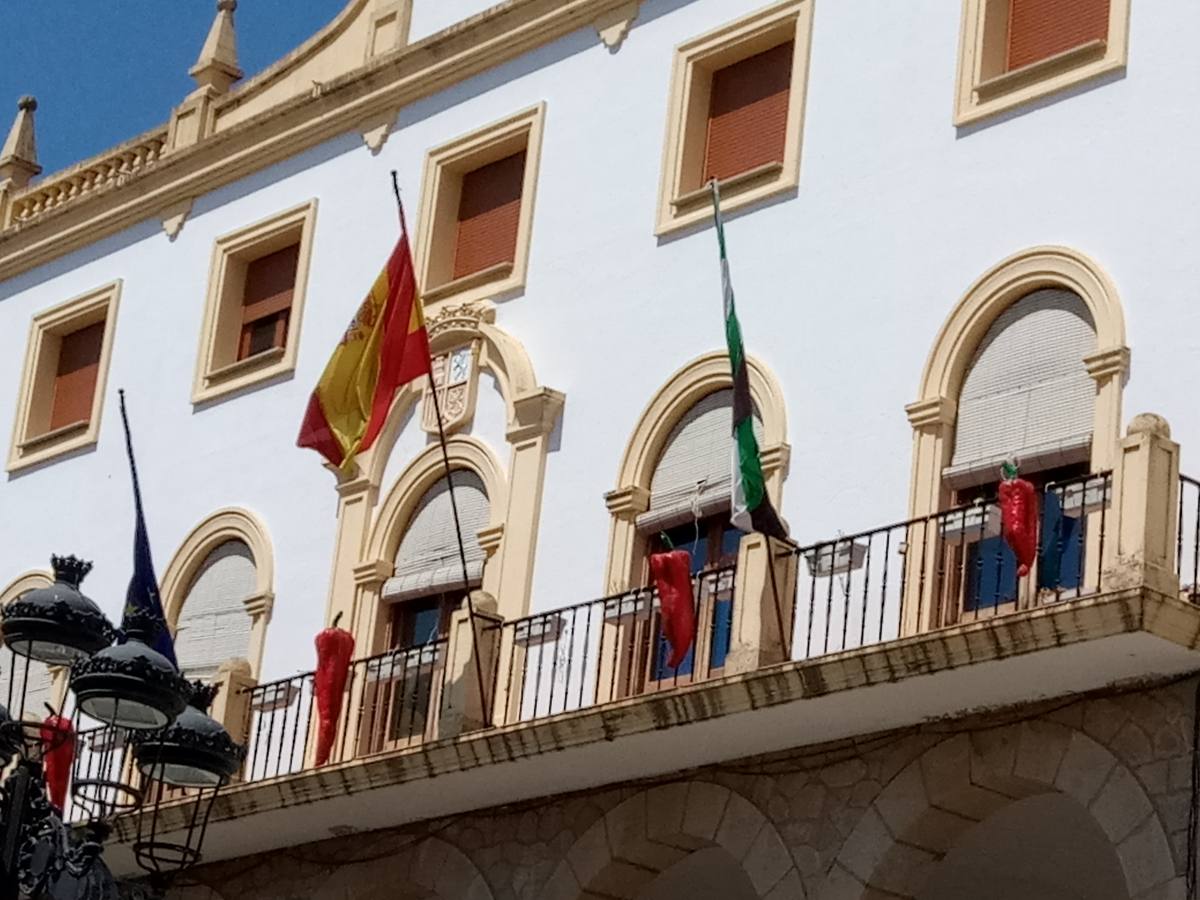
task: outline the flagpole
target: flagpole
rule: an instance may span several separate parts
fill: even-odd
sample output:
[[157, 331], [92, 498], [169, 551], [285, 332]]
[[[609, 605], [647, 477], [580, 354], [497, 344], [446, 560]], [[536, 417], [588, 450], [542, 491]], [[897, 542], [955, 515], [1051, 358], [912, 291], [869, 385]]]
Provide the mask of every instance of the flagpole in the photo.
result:
[[[793, 616], [792, 629], [785, 632], [779, 590], [775, 568], [775, 556], [771, 541], [777, 540], [790, 548], [787, 555], [799, 552], [799, 545], [788, 537], [764, 534], [767, 541], [767, 562], [778, 631], [785, 659], [791, 658], [795, 611], [793, 602]], [[709, 182], [713, 207], [714, 221], [723, 268], [723, 278], [725, 274], [724, 268], [727, 264], [727, 250], [725, 244], [723, 224], [720, 208], [720, 196], [718, 180], [714, 177]], [[734, 302], [730, 294], [730, 303]], [[733, 360], [731, 355], [730, 360], [732, 366]]]
[[[430, 350], [430, 393], [433, 403], [442, 458], [444, 466], [454, 523], [461, 569], [462, 585], [466, 600], [472, 636], [472, 648], [482, 709], [483, 725], [488, 727], [491, 723], [492, 713], [484, 684], [482, 665], [479, 650], [476, 612], [473, 600], [460, 518], [457, 505], [447, 444], [437, 387], [433, 380], [432, 355]], [[396, 201], [402, 233], [408, 235], [396, 170], [391, 170], [393, 191]]]

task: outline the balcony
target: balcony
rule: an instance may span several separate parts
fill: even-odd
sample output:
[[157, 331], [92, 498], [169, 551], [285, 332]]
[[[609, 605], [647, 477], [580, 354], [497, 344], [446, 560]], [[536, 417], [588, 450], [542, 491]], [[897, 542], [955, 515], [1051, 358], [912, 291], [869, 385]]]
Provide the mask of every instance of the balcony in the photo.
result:
[[[218, 801], [209, 838], [213, 859], [319, 838], [344, 827], [373, 828], [884, 730], [934, 718], [1190, 671], [1200, 663], [1200, 482], [1178, 474], [1178, 448], [1158, 417], [1138, 417], [1123, 441], [1118, 468], [1048, 485], [1040, 496], [1039, 546], [1031, 571], [1021, 577], [1001, 534], [996, 502], [987, 500], [794, 548], [752, 534], [743, 537], [735, 566], [700, 573], [693, 581], [698, 617], [692, 652], [676, 671], [664, 667], [653, 589], [642, 588], [508, 621], [483, 611], [454, 613], [446, 639], [358, 660], [351, 667], [331, 760], [316, 768], [312, 672], [263, 685], [232, 686], [224, 721], [246, 739], [249, 750], [244, 771]], [[296, 805], [321, 804], [321, 816], [288, 814]], [[182, 800], [175, 815], [183, 828], [188, 806]]]

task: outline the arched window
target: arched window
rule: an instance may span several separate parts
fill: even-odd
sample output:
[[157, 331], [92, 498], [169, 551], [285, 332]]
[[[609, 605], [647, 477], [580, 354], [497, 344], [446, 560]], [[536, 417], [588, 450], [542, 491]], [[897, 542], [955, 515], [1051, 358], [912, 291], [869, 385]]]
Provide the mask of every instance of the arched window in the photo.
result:
[[[982, 274], [955, 304], [935, 339], [922, 374], [918, 399], [905, 408], [913, 430], [913, 473], [910, 495], [912, 531], [905, 545], [906, 586], [902, 603], [901, 634], [911, 634], [1005, 607], [1031, 606], [1062, 597], [1064, 591], [1086, 591], [1098, 575], [1101, 514], [1109, 502], [1106, 473], [1115, 467], [1120, 447], [1122, 393], [1131, 355], [1125, 341], [1124, 317], [1114, 283], [1093, 260], [1068, 247], [1044, 246], [1020, 250]], [[1020, 474], [1041, 489], [1038, 552], [1027, 577], [1020, 577], [1015, 558], [1003, 540], [996, 497], [1001, 463], [1010, 454], [1017, 458]], [[932, 521], [939, 540], [925, 540]]]
[[222, 542], [210, 552], [197, 570], [187, 591], [176, 627], [176, 651], [181, 670], [190, 678], [211, 679], [224, 661], [234, 658], [247, 658], [250, 653], [252, 619], [245, 606], [245, 600], [255, 593], [258, 578], [253, 554], [247, 544], [240, 540], [233, 539]]
[[1001, 462], [1009, 455], [1017, 456], [1024, 474], [1088, 462], [1091, 445], [1096, 387], [1083, 360], [1097, 349], [1094, 323], [1086, 306], [1076, 294], [1060, 289], [1041, 289], [1020, 298], [994, 320], [973, 355], [960, 391], [952, 462], [944, 474], [951, 487], [994, 482]]
[[[648, 510], [635, 519], [639, 535], [645, 543], [644, 555], [670, 548], [685, 549], [690, 553], [692, 574], [696, 576], [697, 634], [689, 653], [676, 670], [667, 667], [668, 647], [662, 637], [656, 615], [652, 616], [651, 640], [653, 648], [646, 677], [650, 685], [670, 678], [671, 683], [707, 674], [720, 674], [729, 649], [732, 615], [731, 583], [702, 575], [735, 564], [742, 533], [730, 522], [732, 479], [732, 388], [723, 388], [707, 394], [692, 405], [674, 425], [652, 470]], [[706, 662], [697, 673], [695, 662], [697, 651]], [[756, 437], [762, 442], [762, 425], [755, 416]], [[648, 569], [643, 575], [642, 584], [649, 580]]]
[[[405, 527], [396, 555], [394, 574], [382, 586], [382, 597], [389, 606], [386, 643], [390, 649], [429, 643], [445, 636], [451, 614], [464, 598], [462, 568], [451, 501], [450, 480], [443, 476], [425, 492]], [[467, 560], [468, 582], [473, 589], [481, 583], [486, 555], [478, 540], [478, 532], [488, 526], [490, 512], [489, 499], [483, 482], [477, 474], [468, 470], [456, 470], [451, 474]]]

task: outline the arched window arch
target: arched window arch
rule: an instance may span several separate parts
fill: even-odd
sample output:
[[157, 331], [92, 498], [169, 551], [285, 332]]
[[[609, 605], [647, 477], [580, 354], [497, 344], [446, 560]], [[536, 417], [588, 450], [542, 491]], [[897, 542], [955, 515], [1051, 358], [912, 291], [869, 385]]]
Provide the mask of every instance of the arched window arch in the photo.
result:
[[[45, 715], [44, 705], [48, 703], [56, 707], [61, 697], [65, 675], [58, 674], [43, 663], [30, 660], [12, 653], [5, 648], [0, 653], [0, 700], [14, 717], [23, 709], [27, 718], [41, 720]], [[0, 609], [33, 590], [50, 586], [54, 579], [48, 572], [32, 571], [20, 576], [0, 591]], [[24, 699], [19, 695], [24, 687]]]
[[959, 392], [951, 462], [944, 472], [952, 487], [994, 482], [1001, 462], [1010, 454], [1018, 459], [1025, 473], [1089, 463], [1094, 418], [1095, 386], [1083, 361], [1095, 351], [1095, 326], [1085, 303], [1074, 293], [1056, 288], [1041, 288], [1023, 296], [997, 316], [974, 351]]
[[[462, 603], [466, 589], [481, 586], [486, 554], [478, 538], [479, 532], [487, 527], [490, 517], [490, 505], [485, 483], [476, 473], [468, 469], [458, 469], [436, 480], [423, 494], [403, 529], [394, 558], [394, 573], [382, 584], [382, 599], [388, 606], [386, 645], [392, 649], [421, 645], [446, 637], [450, 614]], [[451, 499], [451, 484], [461, 527], [468, 582], [465, 588]]]
[[192, 579], [175, 624], [175, 646], [180, 669], [188, 677], [211, 681], [224, 661], [236, 658], [249, 659], [253, 620], [246, 608], [246, 600], [255, 594], [257, 576], [254, 555], [243, 540], [229, 539], [218, 545], [209, 552]]
[[223, 661], [240, 656], [248, 661], [253, 678], [260, 673], [266, 632], [274, 602], [274, 562], [272, 546], [264, 524], [253, 513], [233, 506], [214, 513], [192, 529], [164, 571], [161, 590], [168, 624], [175, 632], [180, 664], [191, 677], [211, 678]]
[[[1096, 264], [1078, 252], [1063, 247], [1038, 247], [1016, 254], [985, 273], [956, 304], [934, 342], [921, 381], [921, 399], [906, 408], [915, 434], [909, 515], [922, 522], [939, 512], [995, 497], [1003, 459], [1015, 455], [1022, 475], [1039, 487], [1113, 469], [1117, 457], [1121, 424], [1121, 394], [1129, 360], [1123, 317], [1113, 284]], [[963, 513], [958, 524], [941, 522], [938, 541], [911, 540], [906, 561], [915, 577], [921, 570], [969, 573], [946, 581], [944, 597], [905, 597], [901, 631], [908, 633], [1016, 605], [1038, 602], [1039, 592], [1086, 589], [1087, 559], [1099, 554], [1086, 521], [1087, 504], [1068, 509], [1057, 496], [1046, 493], [1041, 504], [1040, 532], [1055, 534], [1056, 557], [1034, 577], [1020, 579], [1016, 559], [992, 521], [995, 506], [984, 507], [974, 519]]]
[[[440, 446], [433, 444], [415, 458], [398, 477], [375, 518], [367, 542], [366, 561], [359, 566], [359, 603], [352, 619], [361, 650], [374, 653], [424, 640], [443, 631], [449, 611], [463, 600], [462, 576], [445, 466]], [[508, 484], [498, 460], [484, 442], [470, 436], [456, 435], [447, 440], [447, 451], [467, 556], [469, 587], [481, 589], [493, 602], [504, 589], [502, 568], [507, 527], [504, 516], [508, 506]]]
[[[1070, 367], [1074, 395], [1066, 384], [1058, 397], [1073, 396], [1073, 410], [1079, 410], [1084, 383], [1073, 358], [1088, 343], [1084, 325], [1089, 319], [1094, 338], [1093, 348], [1077, 361], [1092, 385], [1091, 442], [1085, 458], [1092, 472], [1110, 469], [1115, 463], [1121, 428], [1121, 394], [1129, 363], [1123, 315], [1114, 284], [1094, 262], [1077, 251], [1062, 247], [1036, 247], [1016, 254], [995, 266], [977, 280], [957, 303], [934, 341], [921, 379], [920, 398], [906, 408], [914, 433], [913, 471], [909, 514], [916, 519], [952, 505], [956, 485], [972, 479], [963, 476], [963, 463], [985, 467], [987, 459], [968, 460], [970, 442], [988, 433], [966, 421], [966, 452], [959, 434], [961, 412], [970, 420], [997, 419], [980, 400], [987, 391], [987, 370], [976, 365], [1000, 335], [1023, 342], [1027, 360], [1036, 356], [1064, 366], [1051, 374], [1065, 377]], [[997, 432], [992, 448], [1014, 440], [1010, 432]], [[1006, 362], [1002, 346], [988, 356], [1000, 363]], [[1054, 392], [1048, 389], [1036, 397], [1041, 408]], [[1005, 427], [1027, 420], [1005, 414]], [[1010, 319], [1024, 322], [1024, 335], [1019, 327], [1009, 332]], [[1009, 450], [1030, 450], [1035, 458], [1040, 448], [1030, 445]], [[968, 374], [979, 373], [968, 386]], [[1026, 390], [1026, 400], [1038, 392]], [[1052, 435], [1052, 440], [1070, 436]]]
[[[612, 594], [643, 583], [647, 536], [669, 526], [693, 522], [692, 501], [696, 500], [703, 515], [728, 510], [731, 469], [731, 377], [726, 353], [715, 351], [700, 356], [679, 369], [655, 395], [642, 414], [627, 445], [618, 472], [618, 486], [605, 497], [612, 518], [605, 591]], [[773, 374], [755, 358], [748, 358], [747, 365], [753, 403], [759, 415], [756, 427], [768, 492], [778, 510], [790, 453], [786, 438], [786, 413], [781, 389]]]
[[[483, 587], [496, 601], [498, 612], [508, 619], [528, 614], [546, 461], [565, 398], [561, 393], [538, 383], [526, 350], [515, 338], [495, 326], [495, 308], [488, 300], [457, 304], [440, 304], [427, 310], [431, 353], [437, 357], [470, 347], [471, 357], [466, 376], [472, 382], [486, 372], [503, 401], [508, 465], [500, 467], [490, 449], [471, 435], [453, 434], [448, 441], [451, 458], [462, 447], [470, 458], [463, 465], [479, 473], [487, 484], [492, 519], [484, 548], [497, 556], [497, 563], [486, 567]], [[412, 414], [425, 395], [425, 379], [418, 379], [398, 390], [387, 420], [374, 445], [359, 458], [357, 473], [338, 482], [338, 527], [334, 553], [334, 570], [326, 612], [327, 621], [340, 611], [367, 635], [376, 633], [368, 622], [374, 615], [383, 580], [391, 575], [394, 549], [383, 546], [394, 531], [396, 510], [409, 511], [414, 485], [443, 467], [438, 446], [430, 445], [415, 458], [390, 487], [384, 482], [389, 460], [405, 427], [420, 427], [422, 416]], [[471, 396], [479, 388], [473, 382], [462, 399], [466, 407], [458, 424], [465, 431], [470, 420]], [[510, 548], [506, 554], [498, 550], [506, 536]], [[422, 490], [432, 481], [421, 481]]]

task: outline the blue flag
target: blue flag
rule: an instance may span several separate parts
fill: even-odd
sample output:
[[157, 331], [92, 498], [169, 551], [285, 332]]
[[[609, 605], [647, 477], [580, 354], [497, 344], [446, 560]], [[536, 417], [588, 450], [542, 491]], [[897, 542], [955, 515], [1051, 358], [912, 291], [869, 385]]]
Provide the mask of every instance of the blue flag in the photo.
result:
[[119, 391], [120, 407], [133, 486], [136, 515], [134, 542], [134, 571], [128, 588], [122, 623], [122, 632], [142, 630], [128, 621], [131, 615], [155, 626], [155, 635], [146, 641], [152, 648], [165, 657], [178, 669], [173, 640], [166, 622], [153, 563], [144, 516], [123, 391]]

